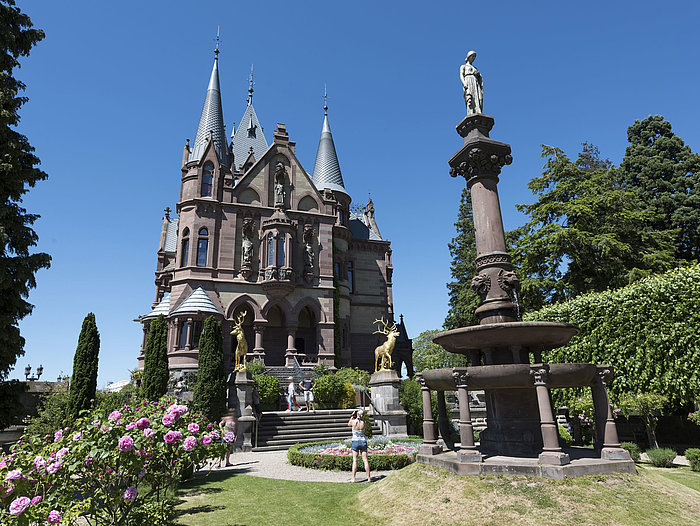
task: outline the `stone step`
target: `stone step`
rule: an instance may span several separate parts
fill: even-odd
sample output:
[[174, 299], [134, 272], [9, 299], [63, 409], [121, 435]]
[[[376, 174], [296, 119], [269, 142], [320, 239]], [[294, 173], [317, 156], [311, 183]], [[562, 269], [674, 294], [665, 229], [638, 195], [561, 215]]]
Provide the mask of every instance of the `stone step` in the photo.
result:
[[[258, 432], [258, 437], [271, 437], [286, 436], [311, 435], [325, 433], [348, 434], [350, 428], [346, 426], [321, 425], [317, 426], [307, 426], [284, 429], [283, 433], [278, 430], [260, 428]], [[372, 433], [380, 434], [380, 428], [376, 424], [372, 426]]]

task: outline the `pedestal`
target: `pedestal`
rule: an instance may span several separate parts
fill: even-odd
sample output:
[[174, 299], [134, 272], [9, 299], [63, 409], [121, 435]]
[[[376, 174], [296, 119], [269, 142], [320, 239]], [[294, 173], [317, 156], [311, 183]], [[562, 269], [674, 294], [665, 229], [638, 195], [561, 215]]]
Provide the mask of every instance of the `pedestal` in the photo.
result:
[[399, 391], [400, 379], [395, 370], [381, 370], [371, 376], [369, 385], [371, 389], [372, 402], [374, 411], [374, 420], [379, 424], [383, 435], [397, 437], [407, 437], [406, 412], [401, 405], [399, 401]]
[[252, 448], [251, 435], [252, 437], [252, 423], [256, 420], [252, 415], [252, 394], [254, 382], [251, 375], [248, 371], [234, 371], [229, 377], [229, 384], [228, 409], [234, 411], [234, 415], [238, 420], [238, 430], [234, 447], [239, 448], [245, 451], [250, 451]]

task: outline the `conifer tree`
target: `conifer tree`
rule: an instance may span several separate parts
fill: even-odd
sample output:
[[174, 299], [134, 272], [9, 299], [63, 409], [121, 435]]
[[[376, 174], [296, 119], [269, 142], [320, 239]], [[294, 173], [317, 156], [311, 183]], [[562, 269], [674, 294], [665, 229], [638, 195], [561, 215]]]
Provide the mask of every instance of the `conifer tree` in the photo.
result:
[[645, 205], [653, 213], [654, 219], [648, 227], [658, 230], [675, 230], [675, 253], [678, 258], [689, 261], [700, 259], [700, 155], [693, 153], [683, 140], [672, 132], [671, 124], [660, 115], [646, 117], [641, 121], [637, 120], [628, 129], [627, 133], [629, 144], [620, 167], [621, 180], [629, 187], [638, 191]]
[[144, 372], [143, 376], [142, 389], [144, 397], [150, 400], [157, 400], [167, 393], [169, 377], [167, 350], [167, 326], [162, 314], [151, 322], [144, 350]]
[[205, 321], [199, 344], [197, 381], [194, 388], [193, 399], [194, 407], [212, 421], [219, 421], [226, 409], [226, 388], [224, 374], [224, 362], [221, 323], [213, 316], [209, 316]]
[[68, 411], [69, 418], [74, 419], [78, 417], [81, 411], [90, 409], [96, 393], [100, 342], [99, 334], [93, 313], [88, 313], [83, 322], [74, 358], [72, 375], [69, 392]]
[[471, 287], [471, 280], [476, 274], [475, 260], [476, 256], [476, 244], [470, 191], [466, 188], [462, 190], [457, 222], [455, 224], [457, 234], [448, 245], [452, 257], [451, 274], [454, 281], [447, 283], [449, 294], [449, 310], [443, 326], [447, 329], [452, 329], [470, 325], [478, 324], [478, 319], [474, 314], [481, 300]]
[[24, 338], [21, 337], [18, 322], [32, 311], [33, 306], [26, 301], [29, 291], [36, 286], [35, 273], [40, 269], [50, 267], [50, 256], [44, 253], [30, 253], [30, 248], [36, 245], [38, 238], [31, 226], [39, 216], [28, 212], [20, 206], [23, 195], [38, 182], [46, 178], [47, 174], [36, 167], [39, 163], [27, 138], [15, 130], [20, 121], [19, 110], [28, 98], [17, 96], [26, 86], [12, 76], [14, 68], [19, 66], [18, 57], [28, 55], [32, 47], [44, 37], [43, 31], [32, 28], [32, 21], [16, 7], [14, 0], [0, 0], [0, 7], [0, 277], [0, 370], [0, 381], [4, 379], [15, 364], [18, 357], [24, 354]]

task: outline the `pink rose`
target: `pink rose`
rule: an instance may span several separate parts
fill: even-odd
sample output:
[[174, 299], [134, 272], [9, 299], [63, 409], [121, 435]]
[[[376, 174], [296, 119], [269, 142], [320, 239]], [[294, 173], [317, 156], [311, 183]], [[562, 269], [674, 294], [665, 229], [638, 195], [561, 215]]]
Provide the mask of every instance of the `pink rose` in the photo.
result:
[[212, 438], [208, 435], [204, 435], [202, 438], [202, 443], [204, 446], [208, 446], [211, 445], [212, 441]]
[[85, 461], [85, 466], [89, 467], [90, 466], [93, 464], [94, 460], [92, 457], [88, 456]]
[[126, 435], [120, 438], [118, 442], [118, 447], [120, 451], [124, 452], [128, 452], [134, 450], [134, 441], [130, 436]]
[[116, 410], [111, 413], [110, 414], [108, 417], [109, 420], [116, 420], [120, 418], [121, 418], [122, 414], [118, 411], [117, 412]]
[[39, 504], [37, 503], [41, 502], [43, 497], [40, 495], [38, 495], [31, 499], [31, 504], [34, 505]]
[[30, 499], [27, 497], [19, 497], [12, 502], [10, 506], [10, 514], [16, 516], [22, 513], [28, 508], [31, 503]]
[[224, 433], [224, 435], [223, 440], [228, 443], [230, 443], [234, 442], [235, 438], [235, 437], [234, 433], [228, 431]]
[[69, 451], [68, 448], [61, 448], [56, 454], [56, 458], [59, 459], [65, 455]]
[[137, 488], [135, 487], [128, 487], [126, 491], [125, 491], [123, 495], [123, 499], [128, 502], [130, 502], [134, 500], [137, 496]]
[[16, 469], [8, 472], [5, 478], [6, 481], [16, 480], [21, 478], [21, 471], [20, 469]]
[[82, 436], [82, 432], [78, 432], [73, 435], [73, 441], [78, 441]]
[[63, 435], [63, 431], [60, 429], [54, 433], [54, 442], [58, 442], [62, 436]]
[[35, 457], [34, 461], [34, 465], [37, 470], [40, 471], [46, 466], [46, 462], [43, 457], [39, 455]]
[[150, 427], [150, 421], [148, 418], [144, 417], [144, 418], [139, 419], [136, 423], [137, 428], [140, 430], [146, 429], [146, 428]]
[[57, 472], [59, 470], [63, 463], [57, 462], [50, 464], [47, 468], [48, 473], [53, 474]]
[[47, 520], [50, 524], [56, 524], [60, 523], [61, 519], [61, 517], [60, 513], [56, 510], [52, 510], [48, 515]]
[[190, 432], [195, 434], [199, 432], [199, 425], [196, 423], [193, 422], [188, 425], [188, 429]]
[[215, 430], [212, 430], [210, 434], [212, 438], [212, 439], [217, 440], [221, 439], [220, 438], [219, 432]]
[[175, 421], [175, 417], [173, 414], [167, 413], [162, 417], [162, 424], [166, 426], [168, 426], [172, 425]]
[[192, 436], [188, 436], [183, 442], [183, 446], [186, 451], [189, 451], [193, 449], [197, 444], [197, 440], [196, 438]]
[[171, 430], [167, 432], [164, 436], [164, 441], [169, 444], [174, 443], [177, 439], [177, 433]]
[[132, 429], [136, 428], [136, 423], [134, 422], [132, 422], [128, 424], [124, 428], [128, 431], [134, 430]]
[[145, 428], [143, 432], [145, 437], [148, 439], [152, 439], [155, 436], [156, 432], [151, 428]]

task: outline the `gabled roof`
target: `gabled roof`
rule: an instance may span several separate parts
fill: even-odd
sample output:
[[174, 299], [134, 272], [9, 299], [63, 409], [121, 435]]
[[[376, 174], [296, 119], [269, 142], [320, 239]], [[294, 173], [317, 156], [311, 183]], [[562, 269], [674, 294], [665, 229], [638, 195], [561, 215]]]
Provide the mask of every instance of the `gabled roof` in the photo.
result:
[[347, 194], [344, 185], [338, 160], [327, 116], [326, 114], [324, 120], [312, 177], [312, 180], [317, 189], [321, 190], [327, 188]]
[[269, 147], [267, 143], [252, 103], [249, 98], [249, 102], [240, 123], [233, 136], [233, 152], [236, 168], [239, 167], [247, 160], [251, 146], [255, 159], [260, 159]]
[[349, 228], [354, 239], [364, 239], [376, 241], [382, 241], [382, 239], [371, 227], [371, 225], [367, 224], [366, 216], [363, 214], [359, 214], [352, 211], [350, 213]]
[[166, 294], [159, 303], [149, 314], [144, 317], [147, 318], [154, 318], [161, 314], [167, 316], [170, 310], [171, 298], [170, 294]]
[[168, 218], [167, 221], [168, 221], [164, 246], [164, 251], [167, 253], [175, 253], [177, 248], [177, 240], [179, 219]]
[[222, 314], [206, 292], [200, 287], [198, 287], [174, 310], [172, 314], [202, 312], [209, 312], [215, 314]]
[[197, 131], [193, 146], [188, 158], [188, 162], [202, 159], [210, 135], [213, 140], [217, 157], [220, 163], [226, 166], [230, 165], [229, 153], [225, 133], [219, 81], [218, 64], [218, 57], [215, 59]]

